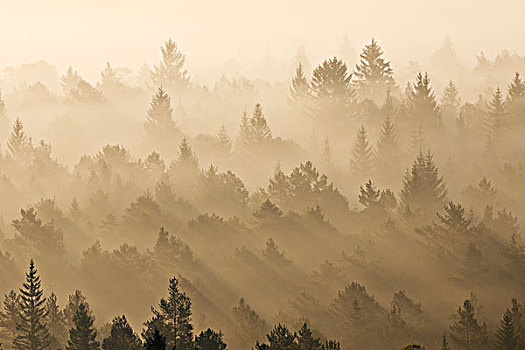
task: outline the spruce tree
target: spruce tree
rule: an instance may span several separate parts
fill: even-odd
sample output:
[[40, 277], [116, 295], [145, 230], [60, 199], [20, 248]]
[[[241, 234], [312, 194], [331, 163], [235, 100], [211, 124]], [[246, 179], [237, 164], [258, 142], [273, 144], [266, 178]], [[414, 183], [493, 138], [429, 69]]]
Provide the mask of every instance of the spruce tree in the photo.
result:
[[8, 154], [11, 158], [15, 159], [19, 159], [27, 154], [32, 148], [31, 139], [26, 136], [23, 125], [19, 118], [17, 118], [14, 123], [13, 128], [8, 140], [7, 145]]
[[184, 137], [181, 142], [179, 146], [178, 157], [174, 164], [170, 167], [175, 171], [187, 176], [195, 176], [199, 173], [198, 160], [189, 143], [188, 138]]
[[251, 141], [255, 143], [259, 143], [265, 141], [272, 140], [272, 134], [269, 128], [266, 120], [263, 113], [261, 103], [257, 103], [254, 108], [252, 116], [249, 121], [250, 125]]
[[69, 332], [69, 338], [66, 346], [66, 350], [99, 350], [99, 342], [96, 340], [97, 332], [94, 326], [94, 319], [86, 305], [84, 303], [80, 303], [73, 319], [74, 327]]
[[294, 78], [292, 80], [290, 91], [290, 101], [294, 107], [299, 108], [304, 107], [304, 104], [307, 103], [310, 96], [310, 89], [308, 81], [305, 76], [302, 63], [299, 63], [296, 69]]
[[147, 112], [147, 119], [145, 125], [146, 130], [150, 132], [164, 132], [175, 129], [176, 125], [172, 117], [172, 111], [171, 102], [170, 98], [165, 90], [160, 86], [155, 94], [152, 99], [149, 110]]
[[361, 177], [365, 177], [369, 176], [372, 172], [373, 168], [373, 156], [372, 149], [368, 142], [366, 130], [364, 126], [361, 126], [357, 134], [356, 140], [353, 145], [350, 163], [351, 168], [354, 173], [355, 174]]
[[138, 335], [135, 333], [124, 315], [114, 318], [111, 325], [111, 329], [109, 337], [105, 338], [102, 343], [102, 350], [120, 350], [124, 349], [129, 350], [139, 350], [143, 349], [143, 345]]
[[68, 303], [64, 309], [63, 313], [66, 321], [66, 325], [68, 329], [73, 328], [75, 324], [74, 322], [74, 318], [78, 310], [80, 305], [83, 304], [86, 309], [89, 310], [89, 305], [87, 302], [85, 297], [80, 290], [76, 290], [73, 294], [68, 296]]
[[441, 117], [435, 96], [430, 84], [430, 79], [427, 73], [423, 75], [420, 71], [416, 77], [416, 81], [413, 85], [413, 89], [409, 93], [409, 110], [411, 117], [416, 121], [428, 125], [441, 125]]
[[158, 329], [155, 329], [154, 333], [150, 336], [147, 336], [144, 345], [146, 350], [166, 350], [166, 337], [160, 333]]
[[189, 85], [189, 79], [187, 75], [187, 71], [184, 69], [185, 57], [180, 51], [176, 43], [170, 38], [169, 38], [161, 48], [162, 59], [159, 65], [155, 65], [154, 69], [151, 74], [152, 80], [155, 86], [163, 86], [171, 90], [183, 88]]
[[459, 307], [456, 313], [453, 317], [454, 322], [450, 327], [450, 334], [451, 338], [458, 348], [466, 350], [480, 350], [486, 348], [488, 340], [486, 325], [479, 325], [475, 313], [474, 307], [470, 300], [466, 299], [462, 307]]
[[400, 159], [400, 151], [398, 138], [396, 130], [391, 118], [387, 116], [382, 125], [376, 145], [374, 156], [374, 167], [377, 171], [378, 176], [382, 181], [387, 182], [395, 173], [398, 167]]
[[76, 89], [78, 84], [82, 79], [81, 78], [77, 73], [70, 65], [66, 73], [61, 79], [61, 84], [63, 91], [64, 95], [68, 96], [70, 95], [72, 91]]
[[4, 344], [5, 345], [11, 344], [17, 335], [17, 325], [20, 324], [20, 295], [13, 291], [10, 291], [9, 294], [5, 295], [3, 303], [3, 311], [0, 311], [0, 338], [5, 339], [10, 343]]
[[382, 57], [383, 51], [376, 41], [372, 38], [371, 43], [365, 46], [360, 56], [360, 61], [356, 66], [354, 73], [356, 80], [357, 93], [360, 100], [370, 99], [376, 102], [380, 102], [386, 92], [394, 87], [393, 71], [389, 61], [387, 61]]
[[67, 336], [68, 331], [66, 327], [66, 321], [63, 312], [59, 307], [57, 303], [57, 296], [53, 293], [47, 298], [46, 307], [46, 321], [50, 336], [50, 348], [53, 349], [63, 348], [66, 342]]
[[500, 350], [513, 350], [517, 349], [518, 343], [518, 334], [515, 328], [514, 322], [512, 318], [512, 314], [511, 310], [507, 309], [504, 314], [496, 331], [496, 345], [495, 349]]
[[50, 345], [49, 332], [45, 322], [46, 312], [45, 305], [46, 299], [43, 295], [40, 278], [35, 267], [33, 259], [31, 259], [28, 273], [26, 273], [26, 281], [20, 291], [20, 322], [17, 326], [17, 335], [13, 342], [15, 350], [50, 350]]
[[161, 298], [159, 305], [159, 309], [152, 308], [153, 317], [144, 324], [147, 327], [142, 337], [150, 337], [154, 335], [155, 330], [159, 330], [162, 335], [166, 337], [167, 348], [179, 350], [193, 350], [193, 326], [191, 322], [191, 300], [180, 288], [178, 279], [174, 277], [170, 280], [168, 289], [169, 293], [168, 299]]
[[195, 350], [224, 350], [227, 348], [227, 344], [223, 340], [223, 334], [220, 332], [216, 332], [209, 328], [207, 330], [203, 331], [198, 335], [196, 336], [195, 341]]
[[101, 73], [101, 82], [103, 87], [106, 88], [114, 88], [120, 84], [120, 79], [118, 75], [114, 69], [112, 67], [109, 62], [106, 62], [106, 65], [104, 69]]
[[448, 84], [445, 90], [444, 90], [441, 102], [441, 109], [443, 116], [446, 120], [452, 120], [458, 117], [461, 106], [461, 99], [459, 98], [459, 94], [457, 89], [455, 85], [451, 80]]
[[360, 186], [360, 194], [358, 198], [360, 203], [366, 208], [370, 208], [378, 205], [381, 192], [381, 191], [377, 189], [374, 185], [370, 179], [365, 185], [365, 188], [362, 187], [364, 186]]
[[279, 323], [277, 326], [275, 326], [267, 336], [268, 344], [262, 343], [261, 345], [258, 341], [256, 344], [255, 349], [260, 350], [297, 350], [298, 348], [296, 341], [296, 334], [291, 332], [286, 326]]
[[508, 87], [508, 93], [507, 98], [505, 104], [510, 118], [513, 123], [521, 123], [523, 119], [523, 115], [525, 114], [525, 82], [521, 79], [520, 75], [517, 71], [512, 81]]
[[314, 337], [312, 332], [307, 323], [303, 323], [297, 335], [297, 350], [320, 350], [322, 347], [320, 339]]
[[219, 130], [217, 137], [218, 148], [222, 151], [226, 153], [228, 153], [231, 149], [231, 140], [226, 129], [224, 124], [223, 123], [221, 127]]
[[521, 79], [520, 75], [517, 71], [511, 83], [509, 84], [508, 89], [508, 100], [509, 102], [513, 102], [522, 98], [525, 97], [525, 82]]
[[525, 348], [525, 315], [524, 308], [523, 304], [518, 302], [516, 299], [512, 299], [511, 304], [511, 315], [516, 331], [518, 335], [518, 349]]
[[504, 101], [501, 89], [498, 87], [494, 93], [490, 102], [489, 103], [489, 110], [487, 115], [487, 119], [486, 123], [489, 131], [490, 132], [495, 135], [498, 135], [506, 124], [506, 112], [504, 104]]

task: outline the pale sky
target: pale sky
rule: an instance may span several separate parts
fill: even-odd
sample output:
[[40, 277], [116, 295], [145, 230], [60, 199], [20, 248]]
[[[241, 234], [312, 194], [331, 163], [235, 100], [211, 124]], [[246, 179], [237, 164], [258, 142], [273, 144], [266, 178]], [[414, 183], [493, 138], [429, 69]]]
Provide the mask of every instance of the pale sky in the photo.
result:
[[0, 67], [13, 66], [42, 59], [56, 65], [60, 72], [72, 65], [88, 80], [96, 82], [106, 61], [110, 61], [113, 66], [125, 66], [136, 70], [144, 63], [153, 64], [159, 60], [159, 47], [169, 36], [175, 40], [187, 57], [187, 67], [191, 75], [204, 79], [206, 72], [230, 59], [237, 59], [241, 64], [256, 67], [269, 47], [273, 58], [283, 62], [288, 62], [301, 44], [316, 64], [318, 58], [336, 55], [342, 36], [347, 35], [357, 51], [373, 36], [380, 42], [388, 58], [392, 59], [394, 66], [405, 65], [408, 60], [419, 60], [429, 56], [441, 43], [446, 34], [450, 36], [460, 59], [470, 66], [474, 63], [476, 53], [483, 50], [490, 58], [505, 48], [525, 54], [525, 0], [496, 1], [424, 0], [338, 1], [282, 0], [249, 1], [223, 0], [191, 1], [85, 0], [9, 1], [3, 0], [0, 14], [0, 40], [1, 46]]

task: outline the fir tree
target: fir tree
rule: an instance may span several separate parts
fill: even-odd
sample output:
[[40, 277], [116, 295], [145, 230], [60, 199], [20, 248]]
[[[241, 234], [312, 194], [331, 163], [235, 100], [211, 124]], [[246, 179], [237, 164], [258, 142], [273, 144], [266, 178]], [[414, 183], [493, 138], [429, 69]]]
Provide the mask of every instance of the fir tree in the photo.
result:
[[525, 112], [525, 82], [521, 79], [520, 75], [517, 71], [512, 81], [508, 87], [508, 93], [507, 98], [505, 104], [510, 117], [513, 123], [519, 123], [523, 119], [523, 115]]
[[487, 345], [488, 342], [486, 325], [479, 325], [475, 315], [475, 310], [473, 305], [470, 300], [466, 299], [462, 307], [460, 306], [453, 318], [454, 322], [450, 327], [451, 337], [454, 342], [460, 349], [471, 350], [477, 350], [484, 349]]
[[23, 125], [19, 118], [17, 118], [13, 126], [13, 129], [10, 135], [7, 143], [7, 147], [8, 153], [10, 157], [15, 159], [19, 159], [28, 153], [32, 148], [31, 139], [26, 136]]
[[177, 45], [170, 37], [161, 48], [162, 59], [159, 65], [155, 65], [154, 69], [151, 75], [154, 86], [163, 86], [169, 89], [177, 89], [185, 87], [189, 85], [189, 79], [187, 76], [187, 71], [184, 69], [185, 57], [179, 50]]
[[191, 322], [191, 300], [180, 288], [178, 279], [174, 277], [170, 281], [168, 290], [169, 294], [168, 299], [161, 298], [159, 305], [159, 309], [152, 308], [153, 317], [143, 325], [147, 327], [142, 337], [148, 337], [153, 336], [155, 330], [159, 330], [166, 338], [166, 343], [168, 348], [173, 348], [179, 350], [192, 350], [193, 346], [193, 326]]
[[87, 302], [85, 297], [80, 290], [76, 290], [73, 294], [68, 296], [68, 303], [64, 309], [63, 313], [66, 321], [67, 328], [72, 329], [75, 325], [74, 318], [79, 308], [80, 304], [84, 304], [84, 307], [89, 311], [89, 305]]
[[120, 84], [120, 79], [118, 75], [114, 69], [111, 66], [109, 62], [107, 62], [105, 67], [103, 71], [101, 73], [101, 78], [102, 86], [106, 88], [114, 88]]
[[487, 124], [488, 130], [493, 134], [498, 135], [499, 133], [506, 124], [506, 114], [502, 92], [499, 86], [494, 93], [490, 102], [489, 103], [489, 108]]
[[378, 170], [378, 173], [381, 179], [387, 179], [392, 177], [398, 167], [400, 157], [398, 136], [397, 135], [394, 124], [389, 116], [387, 116], [383, 123], [377, 140], [374, 161], [374, 168]]
[[231, 140], [226, 129], [224, 124], [223, 123], [221, 127], [219, 130], [217, 137], [217, 141], [219, 149], [224, 152], [228, 153], [231, 149]]
[[373, 167], [373, 157], [372, 149], [368, 141], [365, 127], [361, 125], [361, 127], [358, 131], [356, 139], [352, 149], [352, 156], [350, 162], [351, 168], [355, 174], [362, 177], [366, 177], [370, 175], [372, 171]]
[[175, 122], [173, 121], [172, 114], [173, 111], [171, 106], [171, 102], [170, 98], [164, 89], [160, 86], [157, 91], [153, 97], [151, 102], [150, 107], [147, 113], [147, 119], [145, 125], [147, 131], [164, 131], [172, 130], [176, 128]]
[[307, 323], [303, 323], [297, 335], [297, 350], [320, 350], [322, 347], [320, 339], [314, 337], [312, 332]]
[[9, 294], [5, 295], [3, 303], [3, 311], [0, 311], [0, 338], [8, 340], [11, 344], [17, 335], [17, 325], [21, 323], [20, 314], [20, 295], [11, 290]]
[[525, 97], [525, 82], [521, 79], [520, 75], [517, 71], [511, 83], [509, 84], [508, 89], [508, 101], [510, 102], [514, 102], [524, 97]]
[[57, 296], [53, 293], [47, 298], [46, 309], [46, 321], [50, 336], [50, 348], [53, 349], [63, 348], [66, 342], [68, 332], [66, 327], [65, 318], [63, 313], [60, 309], [57, 303]]
[[360, 203], [366, 208], [370, 208], [376, 206], [379, 202], [381, 191], [376, 189], [376, 188], [370, 179], [365, 185], [365, 188], [362, 187], [364, 186], [360, 186], [360, 194], [358, 198]]
[[272, 139], [272, 135], [266, 120], [262, 111], [262, 106], [258, 103], [254, 106], [254, 110], [249, 122], [250, 123], [251, 141], [257, 143], [270, 140]]
[[416, 121], [421, 122], [427, 125], [441, 125], [441, 115], [436, 101], [434, 92], [432, 90], [430, 83], [430, 79], [427, 73], [423, 75], [420, 71], [416, 78], [416, 81], [413, 85], [413, 90], [409, 92], [409, 106], [411, 117]]
[[158, 329], [155, 329], [154, 333], [150, 336], [146, 337], [145, 345], [145, 349], [148, 350], [166, 350], [166, 337], [160, 333]]
[[279, 323], [267, 336], [268, 344], [256, 342], [255, 350], [297, 350], [298, 348], [296, 341], [295, 343], [296, 334], [291, 332], [286, 326]]
[[221, 332], [216, 332], [209, 328], [206, 330], [201, 332], [195, 339], [195, 350], [224, 350], [227, 348], [227, 344], [222, 340], [223, 336]]
[[17, 326], [17, 335], [13, 342], [15, 350], [48, 350], [50, 345], [49, 332], [45, 321], [46, 313], [45, 304], [46, 300], [41, 289], [41, 282], [33, 261], [31, 259], [28, 273], [26, 273], [26, 281], [20, 291], [20, 322]]
[[185, 175], [191, 176], [195, 176], [199, 173], [198, 160], [189, 143], [187, 138], [184, 137], [181, 142], [179, 146], [178, 157], [174, 164], [170, 167], [176, 172], [178, 171]]
[[105, 338], [102, 343], [102, 350], [120, 350], [124, 349], [129, 350], [138, 350], [143, 349], [143, 345], [138, 335], [134, 332], [132, 328], [129, 324], [125, 316], [118, 316], [114, 318], [111, 325], [111, 329], [109, 337]]
[[441, 110], [444, 118], [448, 120], [454, 119], [458, 117], [461, 106], [461, 99], [459, 98], [459, 94], [457, 89], [455, 85], [451, 80], [444, 91], [443, 96], [441, 102]]
[[518, 341], [518, 334], [515, 328], [511, 310], [507, 309], [504, 314], [496, 331], [496, 349], [501, 350], [513, 350], [517, 349]]
[[99, 350], [99, 342], [96, 340], [97, 332], [94, 326], [94, 319], [91, 315], [91, 313], [84, 303], [80, 303], [73, 319], [74, 327], [69, 332], [69, 338], [66, 346], [66, 350]]
[[407, 154], [412, 157], [422, 152], [426, 143], [426, 138], [424, 133], [423, 124], [413, 128], [410, 133], [408, 143]]
[[291, 260], [286, 259], [284, 251], [280, 252], [277, 245], [272, 238], [270, 238], [266, 243], [266, 248], [262, 251], [262, 255], [266, 258], [271, 262], [276, 264], [277, 265], [282, 266], [291, 264]]
[[249, 145], [252, 143], [251, 138], [251, 132], [250, 123], [247, 111], [245, 110], [244, 109], [241, 119], [239, 136], [239, 140], [242, 145], [247, 146], [245, 145]]
[[66, 96], [70, 94], [73, 90], [77, 88], [78, 83], [81, 81], [81, 77], [77, 74], [77, 72], [73, 70], [71, 66], [70, 65], [66, 73], [61, 79], [61, 84], [63, 91]]
[[307, 102], [310, 97], [310, 89], [309, 84], [305, 76], [302, 63], [299, 63], [296, 69], [294, 78], [292, 79], [292, 83], [290, 89], [290, 99], [292, 104], [297, 107], [302, 107]]
[[393, 71], [389, 61], [387, 61], [382, 57], [383, 51], [376, 41], [372, 38], [371, 43], [365, 47], [360, 55], [360, 61], [357, 65], [353, 75], [357, 78], [356, 83], [358, 96], [361, 100], [368, 99], [379, 102], [386, 92], [394, 87]]

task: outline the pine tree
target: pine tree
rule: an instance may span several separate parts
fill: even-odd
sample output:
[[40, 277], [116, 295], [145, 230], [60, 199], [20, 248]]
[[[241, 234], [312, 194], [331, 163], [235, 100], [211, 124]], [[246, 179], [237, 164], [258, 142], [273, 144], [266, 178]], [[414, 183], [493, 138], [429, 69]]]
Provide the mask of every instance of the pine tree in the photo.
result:
[[57, 297], [53, 292], [47, 299], [46, 308], [46, 321], [50, 336], [50, 348], [53, 349], [63, 348], [65, 344], [67, 336], [67, 331], [64, 314], [60, 309], [57, 303]]
[[359, 201], [365, 208], [370, 208], [378, 205], [381, 192], [379, 189], [378, 191], [370, 179], [365, 185], [365, 188], [362, 187], [364, 186], [360, 186], [360, 190]]
[[153, 335], [146, 337], [145, 348], [147, 350], [166, 350], [166, 337], [161, 334], [158, 329], [155, 329]]
[[353, 102], [355, 92], [352, 90], [351, 83], [352, 74], [348, 72], [348, 68], [344, 62], [336, 57], [326, 60], [314, 69], [311, 81], [311, 90], [316, 110], [317, 116], [331, 119], [335, 118], [339, 119], [349, 115], [349, 109]]
[[184, 69], [185, 57], [179, 50], [177, 45], [170, 37], [161, 48], [162, 60], [159, 65], [155, 65], [153, 72], [151, 74], [152, 80], [155, 86], [163, 86], [169, 89], [177, 89], [186, 87], [189, 83], [189, 79], [187, 76], [187, 71]]
[[525, 348], [525, 317], [524, 308], [523, 304], [518, 302], [516, 299], [512, 299], [511, 304], [511, 315], [516, 331], [518, 335], [518, 349]]
[[290, 89], [290, 101], [294, 106], [299, 108], [304, 106], [305, 103], [307, 103], [310, 96], [310, 89], [309, 84], [305, 76], [302, 63], [299, 63], [296, 69], [294, 78], [292, 79], [292, 83]]
[[408, 142], [407, 155], [412, 157], [423, 151], [426, 143], [426, 138], [424, 133], [423, 124], [413, 128], [410, 133]]
[[459, 98], [459, 94], [457, 89], [455, 85], [451, 80], [444, 91], [443, 96], [441, 102], [441, 109], [443, 116], [446, 120], [452, 120], [458, 117], [461, 106], [461, 99]]
[[284, 251], [279, 251], [278, 247], [274, 240], [271, 237], [266, 243], [266, 248], [262, 251], [262, 255], [266, 258], [271, 262], [277, 265], [282, 266], [291, 264], [291, 260], [286, 259]]
[[217, 137], [217, 141], [219, 149], [224, 152], [228, 153], [231, 149], [231, 140], [226, 129], [224, 124], [223, 123], [221, 127], [219, 130]]
[[20, 324], [20, 295], [11, 290], [9, 294], [5, 295], [3, 303], [3, 311], [0, 312], [0, 338], [8, 340], [11, 346], [13, 341], [17, 335], [17, 325]]
[[439, 350], [451, 350], [448, 343], [446, 334], [444, 331], [442, 338], [441, 349]]
[[413, 164], [411, 170], [407, 172], [404, 178], [400, 197], [403, 205], [413, 209], [426, 209], [432, 211], [437, 210], [443, 206], [447, 193], [443, 177], [439, 175], [438, 169], [434, 163], [432, 154], [429, 151], [425, 156], [421, 151]]
[[193, 326], [191, 322], [191, 300], [180, 288], [178, 279], [174, 277], [170, 281], [168, 290], [169, 294], [168, 299], [162, 298], [159, 305], [159, 309], [152, 308], [153, 317], [143, 325], [147, 327], [142, 337], [149, 337], [153, 336], [155, 330], [159, 330], [162, 335], [166, 337], [166, 343], [168, 348], [174, 348], [178, 350], [193, 350]]
[[416, 81], [413, 85], [413, 90], [409, 92], [409, 109], [411, 117], [416, 121], [428, 125], [441, 125], [441, 115], [436, 101], [434, 92], [432, 90], [430, 83], [430, 79], [427, 73], [423, 75], [420, 71], [416, 77]]
[[515, 102], [525, 97], [525, 82], [521, 79], [520, 75], [517, 71], [512, 81], [509, 85], [508, 88], [508, 101], [511, 102]]
[[26, 275], [26, 281], [20, 291], [20, 322], [17, 326], [17, 335], [13, 342], [15, 350], [48, 350], [50, 345], [49, 332], [45, 320], [46, 314], [45, 305], [46, 299], [43, 295], [40, 278], [37, 273], [33, 260], [30, 260], [29, 271]]
[[73, 328], [75, 324], [74, 322], [74, 318], [79, 308], [80, 304], [84, 304], [84, 307], [89, 311], [89, 305], [87, 302], [85, 297], [80, 290], [76, 290], [73, 295], [69, 295], [68, 303], [64, 309], [63, 313], [66, 321], [66, 325], [68, 329]]
[[513, 350], [517, 349], [518, 341], [518, 334], [515, 328], [511, 310], [506, 309], [502, 319], [496, 331], [496, 349], [501, 350]]
[[119, 85], [121, 84], [120, 79], [118, 75], [114, 69], [111, 66], [109, 62], [107, 62], [105, 67], [103, 71], [101, 73], [101, 78], [102, 86], [106, 88], [114, 88]]
[[69, 95], [70, 95], [73, 90], [77, 88], [78, 83], [82, 80], [80, 76], [78, 75], [76, 71], [73, 70], [71, 66], [70, 65], [66, 73], [61, 79], [61, 84], [63, 91], [64, 95], [68, 96]]
[[308, 327], [307, 323], [304, 323], [299, 331], [297, 335], [297, 350], [320, 350], [322, 347], [321, 342], [319, 338], [314, 338], [313, 334], [309, 327]]
[[394, 87], [393, 71], [389, 61], [387, 61], [382, 57], [383, 51], [376, 41], [372, 38], [371, 43], [365, 47], [360, 55], [360, 61], [357, 65], [353, 75], [357, 78], [356, 83], [358, 96], [361, 100], [370, 99], [376, 102], [380, 102], [386, 92]]
[[387, 116], [382, 125], [376, 145], [376, 150], [374, 156], [375, 169], [377, 169], [382, 179], [387, 179], [393, 175], [398, 166], [400, 158], [399, 145], [398, 137], [395, 128], [394, 124], [389, 116]]
[[80, 303], [73, 319], [74, 323], [74, 327], [69, 332], [69, 338], [67, 343], [66, 350], [99, 350], [99, 342], [96, 340], [97, 332], [94, 326], [94, 319], [91, 314], [91, 313], [84, 303]]
[[367, 177], [372, 173], [373, 165], [373, 156], [372, 149], [368, 141], [365, 127], [361, 125], [361, 127], [358, 131], [356, 139], [352, 149], [352, 156], [350, 162], [351, 168], [356, 175], [363, 177]]
[[24, 156], [32, 149], [31, 139], [26, 136], [23, 125], [19, 118], [17, 118], [13, 126], [13, 129], [9, 137], [7, 144], [7, 148], [9, 156], [14, 159], [19, 159]]
[[105, 350], [139, 350], [143, 349], [142, 343], [138, 335], [134, 332], [132, 328], [129, 324], [125, 316], [118, 316], [114, 318], [111, 325], [111, 329], [109, 337], [105, 338], [102, 343], [102, 349]]
[[250, 119], [250, 129], [251, 135], [250, 139], [255, 143], [259, 143], [265, 141], [272, 140], [272, 134], [269, 128], [266, 120], [262, 111], [262, 107], [258, 102], [254, 108], [252, 116]]
[[505, 104], [510, 117], [513, 123], [518, 123], [522, 122], [523, 116], [525, 113], [525, 82], [521, 79], [520, 75], [517, 71], [512, 81], [508, 87], [508, 95]]
[[279, 323], [267, 336], [268, 344], [262, 343], [261, 345], [258, 341], [256, 344], [255, 349], [260, 350], [297, 350], [298, 348], [296, 341], [295, 343], [296, 334], [291, 332], [286, 326]]
[[172, 110], [170, 98], [164, 89], [160, 86], [157, 91], [153, 97], [151, 102], [150, 107], [147, 113], [147, 119], [145, 125], [146, 131], [163, 131], [172, 130], [176, 128], [176, 124], [173, 120], [172, 115], [173, 110]]
[[179, 148], [178, 157], [173, 166], [177, 171], [181, 171], [186, 174], [190, 175], [194, 175], [198, 174], [199, 170], [198, 164], [198, 160], [189, 143], [187, 138], [185, 136], [180, 143]]
[[503, 97], [501, 89], [498, 87], [494, 93], [492, 98], [489, 104], [489, 110], [488, 115], [487, 126], [489, 130], [492, 134], [498, 135], [498, 134], [506, 124], [506, 110], [505, 110]]
[[224, 350], [227, 348], [227, 344], [223, 340], [223, 334], [220, 332], [216, 332], [209, 328], [206, 330], [201, 332], [195, 339], [195, 350]]
[[244, 298], [241, 298], [238, 305], [233, 308], [233, 318], [238, 328], [236, 335], [236, 337], [241, 343], [241, 345], [248, 346], [259, 340], [263, 339], [267, 326], [265, 320], [260, 317], [245, 301]]
[[458, 348], [466, 350], [477, 350], [484, 349], [487, 345], [488, 339], [486, 325], [479, 325], [475, 315], [475, 311], [471, 301], [466, 299], [462, 307], [460, 306], [453, 318], [455, 322], [450, 327], [450, 334], [452, 339]]

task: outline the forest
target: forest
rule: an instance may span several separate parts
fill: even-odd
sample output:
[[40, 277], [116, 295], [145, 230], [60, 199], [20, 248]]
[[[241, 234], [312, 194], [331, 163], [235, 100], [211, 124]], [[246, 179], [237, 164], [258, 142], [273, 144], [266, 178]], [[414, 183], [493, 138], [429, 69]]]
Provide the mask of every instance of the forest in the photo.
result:
[[436, 349], [445, 350], [525, 350], [525, 244], [521, 236], [525, 213], [525, 82], [519, 73], [525, 71], [525, 57], [505, 50], [492, 59], [480, 52], [472, 69], [461, 65], [448, 36], [426, 67], [412, 61], [408, 80], [398, 79], [392, 63], [378, 41], [371, 38], [356, 57], [329, 56], [313, 65], [303, 48], [297, 49], [287, 81], [223, 75], [215, 84], [194, 83], [183, 52], [174, 40], [168, 38], [160, 48], [158, 64], [135, 72], [106, 63], [97, 82], [90, 83], [72, 66], [60, 74], [46, 61], [4, 70], [0, 108], [0, 237], [0, 349], [6, 350], [135, 350], [139, 349], [214, 350], [317, 350]]

